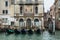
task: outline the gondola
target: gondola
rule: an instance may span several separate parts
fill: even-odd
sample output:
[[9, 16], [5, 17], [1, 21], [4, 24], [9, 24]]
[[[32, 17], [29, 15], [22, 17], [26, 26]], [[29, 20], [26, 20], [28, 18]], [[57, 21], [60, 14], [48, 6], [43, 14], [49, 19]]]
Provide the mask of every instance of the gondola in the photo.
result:
[[16, 29], [14, 31], [15, 34], [20, 34], [20, 31]]
[[37, 34], [41, 34], [41, 30], [39, 29], [38, 29], [34, 32]]
[[7, 34], [13, 34], [14, 32], [14, 30], [12, 29], [6, 29]]
[[28, 34], [33, 34], [33, 30], [31, 29], [29, 29], [28, 32]]
[[21, 29], [21, 34], [26, 34], [26, 30], [25, 29]]

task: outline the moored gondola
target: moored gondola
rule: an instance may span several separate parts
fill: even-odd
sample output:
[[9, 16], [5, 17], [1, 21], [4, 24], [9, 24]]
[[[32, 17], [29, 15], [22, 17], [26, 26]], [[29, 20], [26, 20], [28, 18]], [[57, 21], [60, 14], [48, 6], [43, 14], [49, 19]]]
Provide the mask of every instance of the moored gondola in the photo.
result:
[[26, 30], [25, 29], [21, 29], [21, 34], [26, 34]]
[[15, 34], [20, 34], [20, 31], [16, 29], [14, 31]]
[[29, 29], [28, 32], [28, 34], [33, 34], [33, 30], [31, 29]]
[[7, 34], [13, 34], [14, 32], [14, 30], [12, 29], [6, 29]]
[[41, 30], [40, 29], [36, 29], [38, 30], [35, 30], [36, 35], [37, 34], [41, 34]]

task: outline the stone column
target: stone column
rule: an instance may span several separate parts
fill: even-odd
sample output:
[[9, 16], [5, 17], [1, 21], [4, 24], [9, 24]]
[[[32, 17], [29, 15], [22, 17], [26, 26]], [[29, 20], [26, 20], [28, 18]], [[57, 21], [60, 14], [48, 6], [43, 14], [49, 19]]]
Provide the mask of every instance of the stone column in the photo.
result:
[[24, 25], [26, 28], [26, 21], [24, 21]]
[[34, 21], [32, 19], [31, 27], [34, 26]]
[[39, 20], [39, 28], [41, 29], [42, 22], [43, 21]]
[[34, 26], [34, 21], [32, 20], [31, 26]]
[[41, 21], [42, 25], [41, 23], [42, 29], [44, 29], [44, 20], [42, 16], [42, 23]]

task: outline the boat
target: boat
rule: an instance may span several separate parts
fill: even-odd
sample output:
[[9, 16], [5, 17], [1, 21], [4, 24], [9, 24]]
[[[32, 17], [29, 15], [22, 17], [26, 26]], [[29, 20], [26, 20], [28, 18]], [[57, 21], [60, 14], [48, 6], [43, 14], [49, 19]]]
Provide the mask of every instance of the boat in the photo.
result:
[[15, 34], [20, 34], [20, 31], [16, 29], [14, 31]]
[[12, 29], [6, 29], [6, 32], [9, 34], [13, 34], [14, 32], [14, 30]]
[[29, 29], [28, 32], [28, 34], [33, 34], [33, 30], [31, 29]]
[[38, 29], [34, 32], [37, 34], [41, 34], [41, 30], [39, 29]]
[[25, 29], [21, 29], [21, 34], [26, 34], [26, 30]]

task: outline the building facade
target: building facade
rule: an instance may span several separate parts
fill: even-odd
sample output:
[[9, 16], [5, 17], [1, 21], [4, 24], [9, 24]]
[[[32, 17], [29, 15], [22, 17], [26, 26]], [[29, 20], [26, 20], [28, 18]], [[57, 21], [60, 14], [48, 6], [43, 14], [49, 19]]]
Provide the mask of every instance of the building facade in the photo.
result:
[[47, 28], [48, 26], [47, 25], [48, 17], [48, 13], [46, 13], [48, 12], [44, 13], [44, 27]]
[[55, 0], [55, 4], [54, 2], [55, 8], [55, 12], [56, 24], [56, 29], [60, 29], [60, 0]]
[[1, 25], [2, 23], [2, 27], [6, 26], [7, 27], [9, 25], [11, 25], [11, 22], [14, 21], [14, 9], [12, 4], [11, 6], [11, 0], [0, 0], [0, 18], [2, 21]]
[[50, 15], [53, 17], [51, 18], [55, 18], [55, 5], [53, 4], [50, 8]]
[[[34, 27], [43, 28], [44, 26], [44, 17], [43, 19], [44, 15], [44, 0], [1, 0], [0, 3], [0, 15], [3, 21], [3, 23], [1, 24], [5, 25], [9, 25], [19, 27], [19, 28], [24, 27], [29, 28]], [[2, 2], [3, 2], [3, 3], [2, 4]]]

